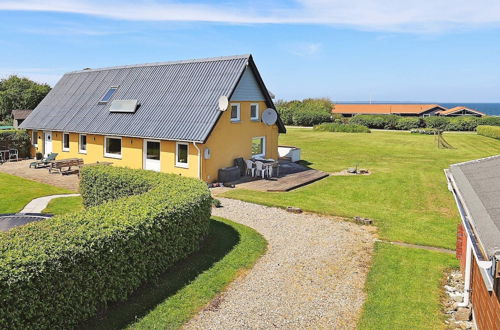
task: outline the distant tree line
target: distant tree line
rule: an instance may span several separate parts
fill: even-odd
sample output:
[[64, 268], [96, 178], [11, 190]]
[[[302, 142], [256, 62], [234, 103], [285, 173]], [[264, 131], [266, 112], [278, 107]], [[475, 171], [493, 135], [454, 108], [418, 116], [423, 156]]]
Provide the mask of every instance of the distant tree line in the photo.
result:
[[24, 77], [19, 77], [15, 75], [12, 75], [7, 78], [0, 80], [0, 122], [6, 123], [11, 121], [11, 114], [12, 110], [21, 109], [34, 109], [52, 88], [47, 84], [41, 84]]

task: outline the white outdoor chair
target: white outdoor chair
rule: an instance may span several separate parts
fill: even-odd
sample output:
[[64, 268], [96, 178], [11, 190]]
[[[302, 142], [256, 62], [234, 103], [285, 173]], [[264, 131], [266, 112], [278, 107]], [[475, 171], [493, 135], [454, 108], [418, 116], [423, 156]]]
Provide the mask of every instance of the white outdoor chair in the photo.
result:
[[9, 160], [11, 160], [16, 159], [14, 160], [18, 161], [18, 150], [16, 149], [10, 149], [9, 152]]
[[255, 170], [256, 170], [253, 165], [254, 165], [254, 162], [250, 160], [245, 160], [246, 166], [246, 172], [247, 176], [249, 173], [253, 178], [255, 175]]
[[266, 170], [263, 165], [265, 165], [262, 162], [258, 161], [255, 162], [256, 168], [256, 175], [261, 176], [263, 178], [265, 178], [266, 172]]

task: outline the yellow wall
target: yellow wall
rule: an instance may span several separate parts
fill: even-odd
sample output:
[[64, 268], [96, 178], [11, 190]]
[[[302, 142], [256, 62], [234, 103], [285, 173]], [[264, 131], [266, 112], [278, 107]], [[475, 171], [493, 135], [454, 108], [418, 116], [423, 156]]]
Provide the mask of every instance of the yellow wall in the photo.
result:
[[[211, 152], [211, 159], [202, 159], [202, 178], [209, 183], [217, 179], [219, 169], [224, 167], [233, 166], [234, 159], [240, 157], [247, 159], [251, 158], [252, 137], [266, 136], [266, 153], [265, 158], [269, 158], [278, 159], [278, 129], [277, 125], [269, 126], [260, 121], [262, 113], [267, 107], [265, 102], [237, 101], [231, 103], [240, 103], [240, 121], [235, 123], [230, 120], [231, 113], [230, 108], [224, 112], [212, 132], [202, 150], [202, 156], [204, 148], [209, 148]], [[259, 103], [259, 120], [253, 122], [250, 118], [250, 103]]]
[[[200, 150], [202, 159], [202, 179], [210, 183], [217, 179], [219, 169], [233, 165], [234, 159], [240, 157], [247, 159], [251, 158], [252, 137], [266, 136], [266, 158], [278, 159], [278, 127], [274, 125], [270, 126], [261, 122], [261, 116], [266, 107], [265, 102], [239, 101], [240, 107], [240, 121], [235, 123], [230, 120], [230, 108], [224, 112], [213, 130], [206, 143], [197, 145]], [[70, 151], [62, 151], [63, 132], [52, 131], [52, 146], [53, 152], [58, 153], [57, 159], [78, 158], [84, 159], [84, 163], [91, 163], [107, 161], [113, 163], [113, 165], [139, 169], [143, 168], [143, 155], [144, 139], [122, 137], [122, 159], [104, 157], [104, 136], [87, 134], [87, 154], [79, 153], [79, 134], [70, 132]], [[189, 143], [188, 154], [188, 168], [175, 167], [176, 141], [161, 141], [160, 154], [162, 172], [173, 173], [191, 177], [198, 177], [198, 151], [193, 143]], [[250, 103], [259, 103], [259, 120], [255, 121], [250, 119]], [[34, 152], [41, 152], [45, 154], [44, 149], [43, 132], [38, 130], [38, 146]], [[203, 158], [205, 148], [210, 148], [211, 156], [209, 160]]]

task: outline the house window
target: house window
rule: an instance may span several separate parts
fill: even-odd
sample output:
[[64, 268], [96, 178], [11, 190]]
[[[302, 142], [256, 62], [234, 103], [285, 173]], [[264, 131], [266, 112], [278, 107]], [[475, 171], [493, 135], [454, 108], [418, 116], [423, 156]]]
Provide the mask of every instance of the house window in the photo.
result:
[[259, 118], [259, 104], [255, 103], [250, 105], [250, 112], [251, 120], [258, 120]]
[[122, 159], [122, 139], [119, 137], [105, 137], [105, 149], [104, 156], [107, 157]]
[[32, 145], [35, 147], [37, 147], [38, 143], [38, 131], [34, 130], [32, 132]]
[[176, 145], [176, 165], [177, 167], [188, 168], [188, 144], [179, 142]]
[[116, 91], [118, 87], [111, 87], [104, 95], [99, 102], [99, 103], [104, 104], [108, 102], [109, 101]]
[[265, 137], [256, 137], [252, 138], [252, 157], [264, 157], [265, 155]]
[[231, 121], [236, 122], [236, 121], [240, 121], [240, 104], [238, 103], [235, 103], [231, 104]]
[[70, 150], [69, 135], [68, 133], [63, 133], [63, 137], [62, 144], [63, 142], [62, 151], [68, 151]]
[[83, 134], [80, 134], [79, 137], [79, 152], [85, 154], [87, 153], [87, 136]]

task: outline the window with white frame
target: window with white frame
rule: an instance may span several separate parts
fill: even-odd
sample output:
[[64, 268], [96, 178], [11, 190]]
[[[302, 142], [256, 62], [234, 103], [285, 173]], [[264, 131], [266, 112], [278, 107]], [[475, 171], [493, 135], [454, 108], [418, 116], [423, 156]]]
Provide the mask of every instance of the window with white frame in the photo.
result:
[[80, 134], [79, 137], [79, 153], [87, 154], [87, 136], [84, 134]]
[[121, 137], [105, 137], [104, 146], [104, 156], [106, 157], [122, 159], [122, 141]]
[[70, 149], [70, 144], [69, 133], [63, 133], [62, 146], [62, 151], [68, 152]]
[[236, 122], [236, 121], [240, 121], [240, 104], [238, 103], [232, 103], [231, 106], [231, 121]]
[[38, 143], [38, 131], [34, 130], [32, 132], [32, 145], [35, 147], [37, 147]]
[[259, 104], [257, 103], [254, 103], [250, 104], [250, 114], [251, 120], [258, 120], [259, 118]]
[[256, 137], [252, 138], [252, 157], [264, 157], [265, 155], [265, 137]]
[[176, 165], [177, 167], [188, 168], [188, 144], [186, 143], [177, 142], [176, 147]]

